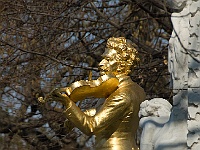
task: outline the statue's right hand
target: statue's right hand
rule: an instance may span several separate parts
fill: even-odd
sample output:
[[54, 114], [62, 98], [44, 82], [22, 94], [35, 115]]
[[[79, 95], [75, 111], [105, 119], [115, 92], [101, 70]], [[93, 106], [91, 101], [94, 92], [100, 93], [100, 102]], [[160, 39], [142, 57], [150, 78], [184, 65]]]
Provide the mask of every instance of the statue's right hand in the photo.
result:
[[37, 99], [40, 103], [44, 103], [48, 101], [57, 101], [63, 103], [65, 103], [67, 98], [68, 100], [69, 98], [67, 94], [65, 94], [66, 88], [56, 88], [53, 90], [48, 94], [44, 97], [38, 97]]
[[71, 101], [67, 94], [63, 93], [62, 89], [59, 89], [57, 88], [55, 89], [51, 92], [50, 93], [46, 98], [47, 99], [51, 101], [56, 101], [61, 103], [67, 107], [68, 107], [68, 104], [69, 106]]

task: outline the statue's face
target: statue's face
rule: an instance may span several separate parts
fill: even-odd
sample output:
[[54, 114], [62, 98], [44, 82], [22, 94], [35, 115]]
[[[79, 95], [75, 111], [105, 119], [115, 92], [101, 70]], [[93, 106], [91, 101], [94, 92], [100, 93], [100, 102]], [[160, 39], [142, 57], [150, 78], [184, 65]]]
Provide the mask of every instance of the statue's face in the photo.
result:
[[110, 49], [106, 48], [105, 51], [102, 56], [103, 58], [103, 60], [99, 63], [100, 73], [102, 75], [111, 73], [117, 75], [117, 68], [119, 64], [119, 63], [116, 58], [117, 57], [117, 53], [116, 50], [112, 49]]

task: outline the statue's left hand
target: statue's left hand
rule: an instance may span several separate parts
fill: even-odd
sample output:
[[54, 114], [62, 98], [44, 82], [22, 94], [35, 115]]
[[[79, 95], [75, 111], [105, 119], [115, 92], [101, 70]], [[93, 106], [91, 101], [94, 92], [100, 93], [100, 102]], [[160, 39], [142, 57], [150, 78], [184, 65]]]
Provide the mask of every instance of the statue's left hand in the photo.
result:
[[50, 93], [47, 97], [53, 101], [61, 102], [61, 103], [67, 107], [69, 107], [71, 102], [70, 98], [66, 95], [67, 94], [61, 93], [61, 91], [57, 88], [55, 89], [51, 92]]

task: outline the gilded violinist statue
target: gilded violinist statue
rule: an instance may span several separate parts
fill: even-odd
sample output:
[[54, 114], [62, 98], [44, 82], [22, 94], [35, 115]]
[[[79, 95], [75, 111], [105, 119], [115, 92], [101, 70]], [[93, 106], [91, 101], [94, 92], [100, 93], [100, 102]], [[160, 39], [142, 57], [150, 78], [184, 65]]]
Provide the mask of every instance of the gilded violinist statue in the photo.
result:
[[[83, 132], [87, 135], [95, 135], [96, 139], [95, 146], [94, 150], [137, 150], [135, 139], [139, 121], [138, 113], [140, 108], [140, 103], [145, 100], [145, 93], [143, 89], [137, 84], [132, 81], [128, 74], [131, 70], [131, 66], [136, 65], [139, 59], [137, 55], [137, 50], [133, 46], [131, 41], [127, 40], [123, 37], [115, 38], [113, 37], [108, 39], [105, 51], [102, 56], [103, 58], [99, 65], [100, 71], [100, 75], [103, 76], [107, 74], [112, 74], [118, 79], [119, 83], [116, 89], [109, 95], [105, 96], [105, 101], [99, 110], [91, 109], [84, 112], [76, 105], [70, 97], [66, 95], [61, 93], [59, 89], [55, 89], [49, 96], [52, 100], [61, 102], [65, 105], [65, 109], [64, 113], [67, 119]], [[107, 87], [109, 90], [109, 85]]]

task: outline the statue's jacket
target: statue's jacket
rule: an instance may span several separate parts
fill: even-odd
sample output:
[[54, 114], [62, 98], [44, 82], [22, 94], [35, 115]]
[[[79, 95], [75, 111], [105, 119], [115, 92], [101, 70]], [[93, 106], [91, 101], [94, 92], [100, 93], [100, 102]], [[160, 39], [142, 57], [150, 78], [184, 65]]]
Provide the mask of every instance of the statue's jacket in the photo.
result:
[[96, 136], [96, 140], [95, 149], [98, 150], [136, 150], [137, 148], [135, 141], [135, 138], [138, 126], [139, 120], [138, 114], [140, 103], [145, 100], [145, 94], [143, 89], [137, 84], [131, 80], [129, 76], [122, 76], [118, 78], [120, 82], [117, 90], [111, 94], [108, 98], [106, 98], [104, 103], [101, 107], [96, 113], [91, 116], [89, 110], [85, 113], [78, 108], [74, 102], [69, 108], [66, 108], [65, 114], [69, 121], [73, 123], [77, 127], [84, 133], [88, 135], [92, 135], [92, 134]]

